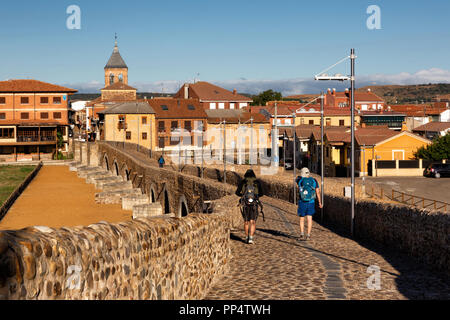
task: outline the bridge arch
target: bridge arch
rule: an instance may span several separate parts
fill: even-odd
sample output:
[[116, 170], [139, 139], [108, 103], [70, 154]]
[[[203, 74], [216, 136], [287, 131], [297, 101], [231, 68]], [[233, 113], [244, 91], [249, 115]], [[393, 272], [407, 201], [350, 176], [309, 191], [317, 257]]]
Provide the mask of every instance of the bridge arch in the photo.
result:
[[113, 174], [114, 172], [116, 176], [120, 176], [120, 173], [118, 164], [116, 160], [114, 160], [113, 165], [113, 171], [114, 169]]
[[170, 202], [169, 193], [167, 189], [166, 185], [164, 185], [161, 196], [162, 196], [162, 201], [163, 213], [166, 214], [171, 213]]
[[110, 171], [109, 162], [108, 157], [106, 153], [104, 153], [104, 154], [101, 161], [101, 167], [105, 168], [108, 171]]
[[156, 202], [156, 197], [157, 193], [156, 192], [155, 185], [153, 184], [151, 184], [149, 188], [149, 194], [148, 194], [150, 202], [152, 203]]
[[181, 195], [179, 199], [178, 213], [178, 217], [186, 217], [189, 213], [188, 207], [186, 199], [184, 195]]

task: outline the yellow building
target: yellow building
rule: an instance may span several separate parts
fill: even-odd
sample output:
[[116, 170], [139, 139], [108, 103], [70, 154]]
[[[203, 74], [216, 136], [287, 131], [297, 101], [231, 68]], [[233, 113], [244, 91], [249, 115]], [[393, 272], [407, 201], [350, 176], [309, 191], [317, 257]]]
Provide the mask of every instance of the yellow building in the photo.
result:
[[[359, 162], [356, 167], [361, 171], [361, 175], [366, 175], [370, 172], [374, 173], [372, 175], [383, 175], [383, 172], [372, 172], [376, 165], [374, 163], [371, 169], [368, 164], [370, 160], [385, 161], [415, 160], [414, 154], [420, 147], [429, 145], [433, 142], [420, 136], [414, 134], [407, 131], [404, 131], [390, 136], [377, 138], [374, 136], [361, 136], [356, 138], [356, 149], [359, 155], [358, 158]], [[422, 175], [422, 168], [418, 167], [415, 171], [413, 167], [400, 174], [402, 175]], [[396, 173], [398, 176], [400, 173]]]
[[[414, 152], [421, 147], [431, 143], [431, 141], [406, 131], [400, 132], [389, 129], [387, 126], [379, 126], [375, 127], [355, 127], [355, 173], [360, 176], [371, 174], [374, 175], [382, 175], [381, 171], [376, 174], [373, 171], [372, 163], [374, 159], [379, 161], [410, 160], [414, 160]], [[351, 132], [350, 128], [331, 127], [326, 127], [324, 137], [324, 170], [326, 176], [349, 177], [351, 168]], [[311, 170], [316, 173], [320, 173], [320, 148], [321, 138], [319, 132], [312, 132], [310, 146], [312, 162]], [[421, 168], [418, 164], [415, 169], [401, 170], [386, 172], [386, 174], [397, 175], [420, 175]], [[392, 169], [399, 167], [395, 162], [391, 162]]]
[[151, 106], [146, 102], [124, 102], [112, 106], [98, 113], [104, 115], [105, 141], [123, 142], [132, 143], [151, 150], [155, 149], [157, 141], [156, 137], [155, 112]]
[[[334, 126], [347, 127], [351, 126], [351, 114], [349, 110], [331, 109], [324, 109], [324, 126]], [[316, 107], [309, 110], [297, 110], [301, 112], [296, 112], [295, 125], [321, 125], [321, 120], [320, 107], [319, 109]], [[360, 116], [355, 114], [355, 123], [356, 125], [360, 124]]]
[[212, 146], [213, 149], [219, 149], [223, 148], [223, 131], [225, 127], [226, 133], [225, 139], [226, 141], [226, 148], [230, 150], [241, 148], [248, 151], [251, 147], [256, 150], [263, 149], [272, 149], [272, 142], [271, 131], [272, 127], [269, 120], [262, 114], [258, 113], [251, 114], [240, 110], [205, 110], [208, 116], [208, 131], [207, 144]]

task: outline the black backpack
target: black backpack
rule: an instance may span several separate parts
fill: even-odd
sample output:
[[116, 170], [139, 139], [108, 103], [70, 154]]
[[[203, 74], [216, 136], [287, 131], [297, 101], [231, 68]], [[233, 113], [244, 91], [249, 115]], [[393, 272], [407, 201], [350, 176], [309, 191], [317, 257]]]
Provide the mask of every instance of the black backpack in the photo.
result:
[[252, 178], [247, 178], [247, 180], [243, 187], [243, 194], [242, 199], [244, 204], [247, 205], [255, 205], [257, 204], [258, 196], [258, 186], [256, 182], [256, 179]]

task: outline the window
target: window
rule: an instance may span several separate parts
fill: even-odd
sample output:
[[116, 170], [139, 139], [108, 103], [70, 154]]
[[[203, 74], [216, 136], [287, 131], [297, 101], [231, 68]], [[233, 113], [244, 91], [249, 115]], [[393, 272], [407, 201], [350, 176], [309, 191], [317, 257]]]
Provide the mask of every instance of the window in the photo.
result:
[[21, 97], [20, 100], [21, 104], [29, 104], [29, 98], [27, 97]]
[[172, 131], [178, 128], [178, 121], [171, 121], [171, 129]]
[[147, 140], [147, 132], [143, 132], [142, 135], [142, 140]]
[[235, 103], [230, 103], [230, 109], [235, 109]]
[[0, 139], [10, 139], [14, 138], [14, 128], [0, 128]]
[[142, 117], [142, 122], [140, 123], [144, 124], [147, 124], [147, 117]]
[[339, 120], [339, 126], [344, 126], [345, 124], [345, 120]]
[[0, 97], [0, 104], [6, 104], [6, 98], [4, 97]]
[[163, 121], [159, 121], [158, 126], [158, 132], [165, 132], [165, 122]]
[[314, 125], [314, 120], [309, 120], [309, 125]]
[[119, 115], [118, 118], [118, 130], [121, 130], [126, 128], [126, 119], [125, 115]]
[[326, 126], [331, 126], [331, 118], [326, 118]]
[[61, 97], [53, 97], [53, 104], [61, 104]]
[[6, 114], [4, 113], [0, 113], [0, 120], [5, 120], [6, 118]]
[[21, 113], [21, 119], [26, 119], [24, 120], [29, 119], [29, 113]]
[[216, 103], [210, 103], [210, 109], [216, 109]]
[[43, 119], [48, 119], [49, 117], [49, 116], [48, 112], [41, 112], [40, 114], [40, 118]]
[[40, 104], [48, 104], [49, 102], [49, 98], [47, 97], [40, 97]]
[[120, 75], [119, 73], [118, 79], [121, 84], [123, 81], [123, 77], [122, 72]]
[[192, 129], [191, 125], [191, 121], [186, 121], [185, 120], [184, 125], [185, 130], [189, 131], [190, 133]]
[[159, 144], [158, 142], [159, 148], [164, 148], [165, 144], [165, 137], [159, 137]]
[[303, 125], [305, 121], [304, 120], [306, 119], [302, 118], [300, 120], [300, 124]]
[[126, 140], [131, 140], [131, 131], [126, 131]]
[[114, 74], [110, 74], [109, 79], [109, 83], [111, 86], [114, 82]]
[[195, 107], [192, 105], [188, 105], [188, 110], [195, 110]]
[[168, 110], [168, 106], [166, 105], [161, 105], [162, 110], [163, 110], [167, 111]]
[[225, 104], [223, 103], [219, 103], [218, 106], [219, 109], [225, 109]]
[[62, 117], [61, 112], [53, 112], [53, 118], [56, 119], [61, 119]]

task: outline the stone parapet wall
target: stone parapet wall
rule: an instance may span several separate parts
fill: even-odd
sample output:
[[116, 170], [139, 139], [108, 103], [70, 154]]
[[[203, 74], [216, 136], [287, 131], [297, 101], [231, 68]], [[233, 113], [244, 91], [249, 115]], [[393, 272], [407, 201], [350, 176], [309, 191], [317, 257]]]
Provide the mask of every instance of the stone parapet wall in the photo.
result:
[[193, 214], [183, 219], [167, 218], [140, 219], [116, 224], [100, 223], [85, 227], [79, 227], [55, 229], [43, 228], [29, 228], [18, 231], [0, 231], [0, 299], [201, 299], [215, 278], [225, 273], [230, 256], [229, 237], [230, 219], [224, 214]]
[[[363, 192], [358, 184], [356, 188], [357, 200], [355, 206], [354, 231], [354, 238], [379, 244], [407, 254], [437, 270], [450, 272], [450, 214], [436, 210], [422, 209], [400, 204], [389, 203], [370, 199], [358, 200], [362, 198]], [[343, 197], [343, 189], [347, 184], [341, 179], [327, 179], [325, 188], [323, 213], [324, 223], [349, 234], [351, 227], [351, 210], [350, 199]], [[288, 201], [294, 203], [293, 184], [270, 179], [262, 176], [261, 180], [266, 196]], [[212, 180], [223, 181], [223, 170], [207, 168], [204, 171], [204, 177]], [[238, 173], [228, 171], [227, 176], [227, 183], [235, 185], [244, 177]], [[199, 168], [193, 165], [185, 165], [182, 171], [196, 176], [200, 174]], [[320, 209], [316, 208], [316, 220], [320, 219]]]

